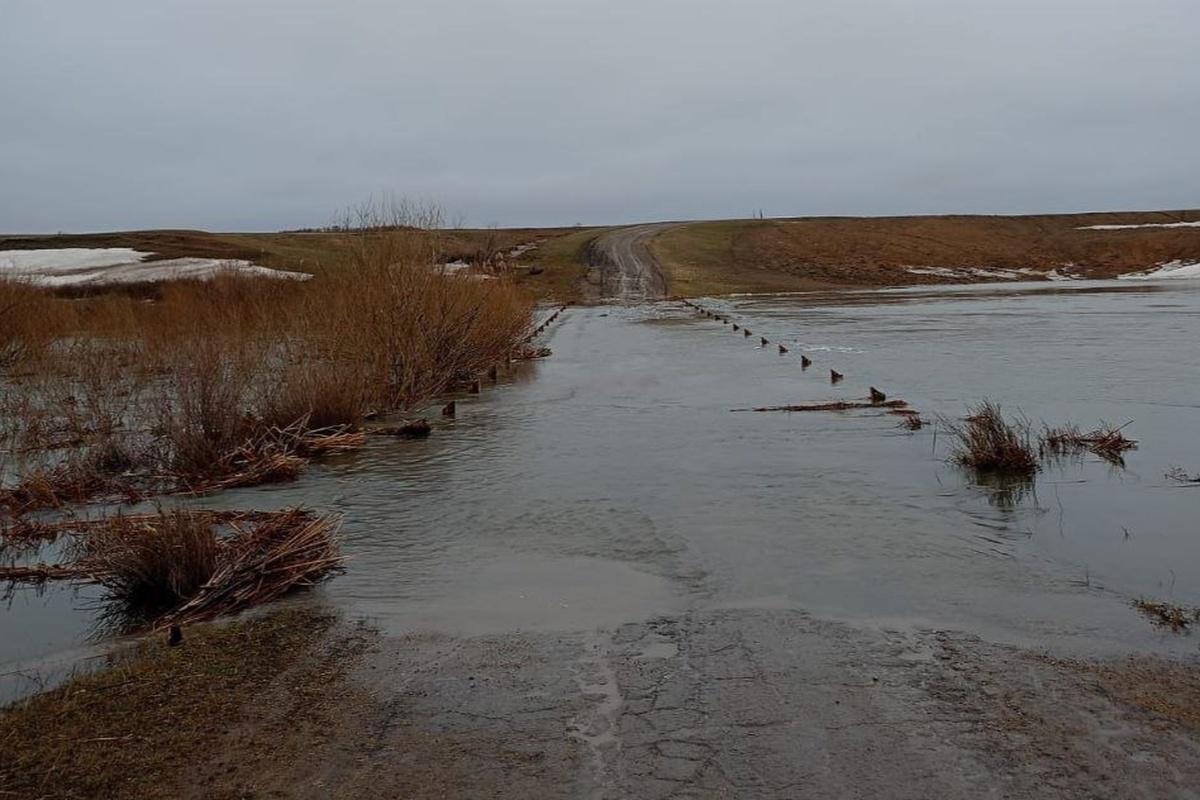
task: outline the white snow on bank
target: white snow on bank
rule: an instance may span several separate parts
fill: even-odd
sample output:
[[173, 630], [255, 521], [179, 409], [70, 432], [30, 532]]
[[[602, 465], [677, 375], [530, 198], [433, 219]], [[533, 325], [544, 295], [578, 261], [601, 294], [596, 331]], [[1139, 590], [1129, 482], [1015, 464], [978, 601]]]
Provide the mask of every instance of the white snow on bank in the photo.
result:
[[233, 274], [281, 279], [304, 280], [312, 277], [305, 273], [269, 269], [243, 260], [226, 260], [207, 258], [179, 258], [147, 262], [143, 260], [151, 254], [127, 248], [62, 248], [58, 249], [0, 251], [0, 276], [25, 281], [35, 285], [53, 287], [158, 282], [183, 279], [206, 280], [220, 274]]
[[1200, 228], [1200, 221], [1193, 221], [1189, 222], [1159, 223], [1131, 224], [1104, 224], [1078, 227], [1077, 230], [1092, 230], [1109, 231], [1138, 229], [1169, 228]]
[[928, 275], [953, 279], [972, 278], [988, 278], [1000, 280], [1020, 280], [1031, 277], [1039, 277], [1044, 274], [1030, 268], [1003, 269], [972, 267], [951, 268], [943, 267], [906, 267], [905, 270], [911, 274], [920, 275]]
[[151, 254], [128, 248], [62, 248], [38, 250], [12, 250], [0, 251], [0, 274], [13, 272], [41, 274], [107, 267], [139, 262]]
[[1200, 262], [1185, 262], [1177, 260], [1161, 264], [1155, 269], [1142, 272], [1125, 274], [1118, 276], [1118, 280], [1145, 280], [1168, 279], [1200, 279]]

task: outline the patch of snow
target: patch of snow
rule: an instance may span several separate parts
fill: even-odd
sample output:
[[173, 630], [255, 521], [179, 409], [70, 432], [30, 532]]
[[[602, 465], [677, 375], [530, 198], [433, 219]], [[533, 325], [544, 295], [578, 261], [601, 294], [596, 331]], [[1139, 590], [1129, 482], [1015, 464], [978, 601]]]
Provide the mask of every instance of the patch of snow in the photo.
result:
[[179, 258], [147, 262], [143, 260], [149, 254], [127, 248], [61, 248], [57, 249], [0, 251], [0, 276], [18, 279], [35, 285], [52, 287], [121, 284], [165, 281], [182, 279], [205, 280], [224, 274], [295, 280], [308, 280], [311, 274], [270, 269], [242, 260], [227, 260], [207, 258]]
[[1158, 265], [1155, 269], [1136, 273], [1130, 273], [1118, 276], [1118, 280], [1144, 280], [1167, 279], [1195, 279], [1200, 278], [1200, 262], [1187, 262], [1176, 260]]
[[36, 273], [41, 274], [107, 267], [140, 262], [150, 254], [129, 248], [61, 248], [36, 250], [10, 250], [0, 251], [0, 272]]
[[1042, 273], [1030, 268], [1006, 269], [975, 267], [960, 267], [956, 268], [938, 267], [906, 267], [905, 270], [911, 274], [922, 275], [929, 275], [948, 278], [989, 278], [1001, 280], [1019, 280], [1025, 277], [1038, 277]]
[[905, 267], [906, 271], [912, 274], [954, 278], [961, 277], [963, 273], [961, 271], [949, 268], [931, 267]]
[[1189, 228], [1193, 227], [1200, 228], [1200, 221], [1192, 221], [1190, 222], [1158, 223], [1130, 224], [1104, 224], [1078, 227], [1077, 230], [1092, 230], [1107, 231], [1155, 228]]
[[1077, 280], [1077, 277], [1064, 272], [1060, 272], [1058, 268], [1053, 269], [1045, 275], [1046, 279], [1052, 281], [1066, 281]]

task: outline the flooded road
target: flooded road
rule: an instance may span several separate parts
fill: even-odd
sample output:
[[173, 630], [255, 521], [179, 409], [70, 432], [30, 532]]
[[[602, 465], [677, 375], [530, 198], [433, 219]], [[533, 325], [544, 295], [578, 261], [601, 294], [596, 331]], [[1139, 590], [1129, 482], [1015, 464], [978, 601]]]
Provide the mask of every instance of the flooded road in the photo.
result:
[[[1194, 343], [1200, 336], [1200, 285], [1037, 284], [701, 300], [754, 332], [750, 338], [676, 303], [570, 309], [545, 337], [554, 357], [518, 367], [481, 395], [459, 398], [459, 415], [421, 442], [373, 439], [365, 450], [312, 468], [295, 484], [222, 493], [201, 506], [274, 508], [294, 504], [344, 513], [348, 568], [313, 597], [379, 629], [384, 636], [358, 677], [371, 699], [358, 713], [372, 723], [345, 733], [373, 755], [361, 763], [331, 753], [321, 775], [418, 796], [437, 793], [394, 765], [409, 750], [438, 767], [437, 791], [503, 797], [827, 796], [905, 786], [897, 796], [978, 796], [1004, 774], [1009, 797], [1041, 796], [1050, 762], [1014, 751], [988, 698], [1034, 696], [1042, 713], [1073, 724], [1071, 764], [1169, 792], [1197, 777], [1195, 744], [1180, 739], [1144, 758], [1142, 731], [1040, 659], [1148, 654], [1195, 656], [1198, 641], [1154, 628], [1131, 607], [1137, 597], [1200, 605], [1200, 490], [1164, 477], [1173, 465], [1200, 473], [1200, 379]], [[866, 397], [869, 385], [908, 401], [928, 419], [962, 417], [968, 405], [987, 397], [1040, 423], [1122, 423], [1139, 445], [1119, 468], [1090, 455], [1050, 464], [1026, 491], [980, 486], [947, 460], [951, 438], [937, 425], [911, 434], [881, 410], [828, 413], [754, 413], [734, 409]], [[89, 618], [68, 591], [20, 595], [0, 618], [0, 660], [24, 665], [77, 644]], [[1042, 724], [1021, 740], [1062, 737]], [[847, 377], [831, 386], [830, 367]]]
[[[1005, 641], [1090, 653], [1195, 648], [1194, 642], [1154, 631], [1129, 605], [1140, 596], [1200, 604], [1199, 492], [1164, 477], [1172, 465], [1200, 471], [1200, 380], [1191, 343], [1200, 332], [1200, 292], [1191, 286], [1058, 288], [1045, 286], [711, 301], [755, 331], [750, 340], [676, 305], [574, 309], [547, 339], [555, 355], [462, 409], [461, 419], [425, 442], [398, 447], [386, 443], [291, 487], [221, 497], [227, 504], [298, 502], [344, 512], [352, 568], [327, 588], [332, 600], [395, 631], [426, 628], [462, 633], [596, 627], [689, 606], [793, 608], [880, 625], [959, 627]], [[873, 411], [838, 413], [733, 413], [735, 408], [866, 397], [868, 384], [908, 400], [926, 416], [956, 417], [985, 396], [1048, 423], [1132, 422], [1127, 431], [1141, 443], [1122, 470], [1091, 456], [1053, 464], [1040, 475], [1032, 492], [1012, 503], [947, 462], [949, 437], [932, 427], [911, 435], [891, 416]], [[827, 380], [829, 366], [848, 376], [835, 388]], [[798, 367], [800, 351], [816, 362], [807, 372]], [[760, 333], [773, 341], [770, 349], [754, 346]]]

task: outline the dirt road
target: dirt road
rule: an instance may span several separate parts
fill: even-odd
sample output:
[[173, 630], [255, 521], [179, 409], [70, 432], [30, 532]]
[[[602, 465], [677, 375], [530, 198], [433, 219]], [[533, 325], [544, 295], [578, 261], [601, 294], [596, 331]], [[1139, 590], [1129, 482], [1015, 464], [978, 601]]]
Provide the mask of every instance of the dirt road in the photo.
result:
[[601, 270], [602, 292], [604, 296], [634, 302], [659, 299], [666, 295], [666, 280], [655, 258], [650, 252], [648, 245], [653, 238], [676, 225], [672, 223], [656, 223], [622, 228], [602, 235], [593, 242], [588, 253], [590, 262]]

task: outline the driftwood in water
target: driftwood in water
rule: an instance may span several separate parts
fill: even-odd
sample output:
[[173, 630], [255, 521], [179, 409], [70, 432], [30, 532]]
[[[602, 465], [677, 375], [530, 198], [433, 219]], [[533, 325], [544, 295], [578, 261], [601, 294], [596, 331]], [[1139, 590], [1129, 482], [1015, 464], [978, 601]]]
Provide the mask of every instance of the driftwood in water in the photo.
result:
[[899, 409], [907, 406], [906, 400], [889, 400], [881, 404], [863, 401], [835, 401], [831, 402], [763, 407], [748, 409], [734, 409], [741, 411], [749, 410], [757, 412], [775, 412], [780, 411], [789, 412], [843, 411], [850, 410], [880, 408]]

